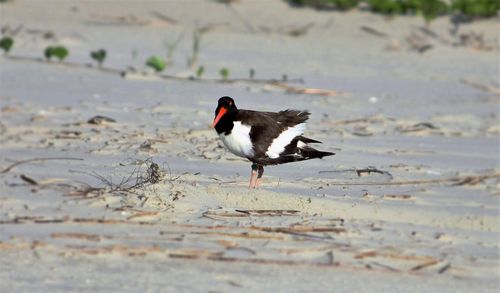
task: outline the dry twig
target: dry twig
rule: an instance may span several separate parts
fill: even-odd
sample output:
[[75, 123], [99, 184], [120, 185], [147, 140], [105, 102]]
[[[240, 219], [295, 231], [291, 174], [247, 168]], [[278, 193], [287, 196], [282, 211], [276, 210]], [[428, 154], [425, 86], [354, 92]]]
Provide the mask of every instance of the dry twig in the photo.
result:
[[81, 161], [83, 160], [82, 158], [64, 157], [53, 157], [51, 158], [35, 158], [31, 159], [23, 160], [18, 161], [9, 166], [0, 172], [1, 174], [9, 172], [13, 168], [22, 164], [33, 162], [37, 162], [53, 160], [77, 160]]
[[361, 30], [378, 37], [385, 38], [389, 37], [388, 36], [387, 34], [379, 31], [373, 28], [363, 25], [362, 27], [361, 25]]
[[348, 186], [361, 185], [371, 186], [378, 185], [382, 186], [387, 185], [407, 185], [430, 184], [452, 184], [453, 186], [470, 185], [474, 185], [479, 183], [487, 179], [500, 179], [500, 173], [490, 173], [492, 174], [478, 175], [460, 176], [444, 178], [434, 179], [412, 180], [405, 180], [389, 182], [333, 182], [328, 184], [333, 185], [344, 185]]

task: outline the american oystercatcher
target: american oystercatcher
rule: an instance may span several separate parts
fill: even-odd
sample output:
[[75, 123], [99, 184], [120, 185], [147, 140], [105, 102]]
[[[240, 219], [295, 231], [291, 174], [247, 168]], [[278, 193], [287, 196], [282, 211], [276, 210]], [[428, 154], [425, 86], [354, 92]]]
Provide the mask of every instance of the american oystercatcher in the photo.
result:
[[249, 187], [253, 188], [257, 187], [264, 172], [263, 166], [287, 163], [334, 155], [334, 153], [320, 151], [310, 147], [308, 143], [321, 143], [321, 142], [302, 136], [306, 126], [306, 121], [309, 117], [310, 113], [306, 111], [288, 110], [277, 112], [266, 112], [238, 109], [232, 97], [224, 96], [219, 99], [212, 127], [216, 130], [227, 149], [237, 156], [246, 158], [252, 162], [252, 172]]

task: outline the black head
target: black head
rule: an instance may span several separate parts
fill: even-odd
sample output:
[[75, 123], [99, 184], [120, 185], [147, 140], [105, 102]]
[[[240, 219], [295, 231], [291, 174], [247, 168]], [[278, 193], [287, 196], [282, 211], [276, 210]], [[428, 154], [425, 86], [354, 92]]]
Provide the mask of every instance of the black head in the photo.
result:
[[234, 101], [231, 97], [226, 96], [222, 97], [218, 100], [218, 105], [215, 111], [215, 116], [212, 127], [216, 127], [220, 120], [228, 120], [226, 119], [221, 119], [224, 118], [231, 117], [236, 114], [237, 110], [237, 108]]
[[222, 96], [218, 101], [218, 105], [217, 109], [219, 109], [222, 107], [223, 107], [229, 110], [230, 109], [234, 107], [235, 109], [236, 107], [234, 100], [231, 97], [227, 96]]

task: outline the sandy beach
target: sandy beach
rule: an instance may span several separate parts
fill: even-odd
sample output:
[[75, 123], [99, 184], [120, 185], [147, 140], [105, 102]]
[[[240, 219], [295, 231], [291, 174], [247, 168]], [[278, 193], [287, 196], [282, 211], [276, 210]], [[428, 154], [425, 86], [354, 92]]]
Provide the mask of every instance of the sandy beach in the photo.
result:
[[[496, 292], [500, 286], [500, 197], [499, 48], [498, 20], [490, 19], [461, 24], [457, 30], [446, 16], [426, 24], [422, 18], [409, 16], [389, 18], [363, 11], [338, 12], [289, 7], [284, 1], [236, 1], [229, 5], [214, 1], [41, 1], [15, 0], [0, 4], [0, 28], [16, 41], [11, 51], [0, 57], [0, 285], [5, 292], [147, 291], [182, 292]], [[219, 96], [233, 96], [239, 108], [266, 111], [295, 109], [311, 111], [306, 135], [324, 142], [318, 148], [337, 154], [323, 159], [267, 167], [260, 189], [247, 189], [251, 163], [228, 152], [211, 126]], [[44, 48], [55, 45], [64, 45], [70, 53], [63, 62], [44, 60]], [[165, 71], [158, 74], [144, 64], [151, 55], [163, 56], [169, 62]], [[88, 55], [101, 47], [108, 53], [101, 68]], [[219, 75], [222, 68], [229, 69], [227, 81]], [[195, 77], [201, 65], [205, 72]]]

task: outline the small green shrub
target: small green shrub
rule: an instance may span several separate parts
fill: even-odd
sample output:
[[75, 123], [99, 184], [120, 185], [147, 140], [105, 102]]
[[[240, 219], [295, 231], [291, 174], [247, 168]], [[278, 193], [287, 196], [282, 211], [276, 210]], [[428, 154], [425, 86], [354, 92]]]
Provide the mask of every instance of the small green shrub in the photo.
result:
[[14, 43], [14, 40], [10, 37], [6, 36], [0, 39], [0, 47], [5, 53], [6, 54], [9, 52], [12, 47]]
[[223, 80], [227, 80], [229, 76], [229, 70], [226, 68], [221, 68], [219, 72], [219, 73], [221, 76]]
[[359, 0], [334, 0], [332, 1], [336, 8], [340, 10], [348, 10], [357, 7]]
[[68, 49], [62, 46], [50, 46], [46, 48], [44, 52], [45, 57], [49, 60], [53, 57], [56, 57], [61, 63], [69, 54], [69, 53]]
[[90, 54], [91, 58], [98, 63], [99, 66], [102, 66], [102, 64], [104, 61], [107, 55], [107, 53], [105, 49], [100, 49], [96, 51], [92, 51]]
[[146, 65], [152, 68], [157, 72], [159, 72], [163, 71], [166, 67], [166, 61], [161, 58], [157, 56], [152, 56], [148, 58], [146, 62]]
[[369, 9], [374, 12], [386, 15], [411, 15], [420, 14], [428, 22], [441, 15], [445, 15], [451, 12], [458, 13], [470, 18], [483, 17], [493, 17], [497, 15], [500, 9], [500, 0], [283, 0], [288, 2], [290, 5], [302, 7], [306, 6], [318, 9], [330, 9], [345, 10], [353, 8], [357, 6], [361, 3], [366, 3]]
[[195, 65], [198, 60], [198, 56], [200, 51], [202, 33], [198, 28], [193, 31], [192, 40], [193, 41], [192, 48], [192, 54], [188, 57], [188, 61], [187, 62], [189, 67], [191, 67]]
[[420, 14], [425, 20], [428, 23], [433, 20], [437, 17], [448, 13], [449, 9], [448, 5], [442, 0], [406, 0], [404, 8], [406, 14]]
[[368, 0], [366, 1], [369, 5], [372, 11], [386, 15], [390, 15], [401, 14], [406, 13], [406, 8], [404, 2], [400, 1], [376, 0]]
[[426, 21], [427, 22], [429, 22], [433, 20], [437, 17], [443, 15], [445, 15], [449, 10], [448, 5], [444, 2], [440, 0], [434, 0], [430, 1], [422, 1], [421, 4], [419, 12], [420, 12]]
[[453, 11], [461, 13], [467, 16], [472, 18], [477, 17], [495, 17], [500, 9], [500, 0], [452, 0], [451, 7]]
[[171, 41], [172, 40], [167, 40], [165, 43], [165, 44], [167, 51], [167, 60], [170, 62], [172, 62], [173, 56], [174, 53], [177, 48], [177, 47], [184, 36], [183, 34], [179, 34], [175, 40]]
[[196, 76], [199, 78], [201, 78], [204, 72], [204, 66], [199, 66], [196, 72]]

